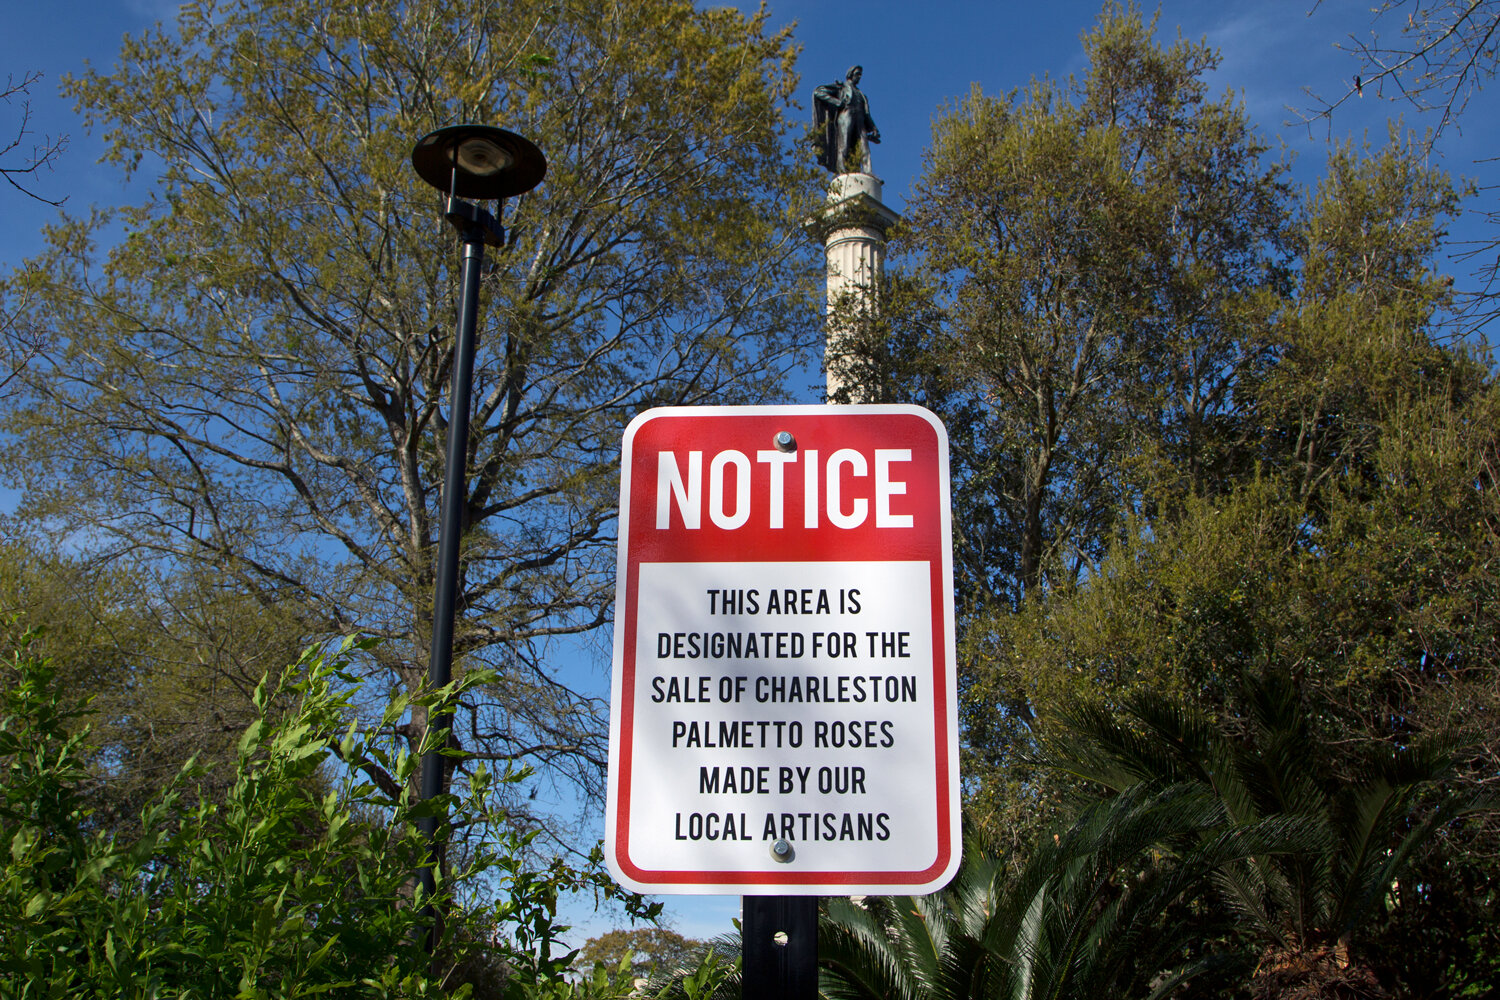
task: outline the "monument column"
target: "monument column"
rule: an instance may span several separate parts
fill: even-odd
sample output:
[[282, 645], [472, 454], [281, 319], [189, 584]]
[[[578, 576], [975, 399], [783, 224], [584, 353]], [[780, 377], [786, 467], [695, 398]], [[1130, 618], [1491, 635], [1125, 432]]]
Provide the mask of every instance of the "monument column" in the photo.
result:
[[869, 172], [835, 174], [831, 180], [827, 206], [814, 223], [824, 241], [826, 261], [826, 307], [825, 362], [828, 398], [832, 399], [845, 387], [839, 360], [844, 356], [843, 340], [853, 332], [848, 325], [877, 309], [877, 286], [883, 272], [886, 235], [899, 216], [882, 202], [882, 181]]

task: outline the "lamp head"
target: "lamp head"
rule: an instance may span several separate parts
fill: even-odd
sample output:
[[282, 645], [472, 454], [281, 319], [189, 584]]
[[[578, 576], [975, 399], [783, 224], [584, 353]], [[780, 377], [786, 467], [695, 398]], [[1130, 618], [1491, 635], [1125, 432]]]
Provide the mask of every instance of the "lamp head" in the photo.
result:
[[498, 199], [520, 194], [533, 189], [546, 176], [546, 158], [532, 142], [516, 134], [496, 127], [476, 124], [460, 124], [435, 130], [418, 141], [412, 152], [412, 165], [423, 180], [444, 194], [472, 199]]

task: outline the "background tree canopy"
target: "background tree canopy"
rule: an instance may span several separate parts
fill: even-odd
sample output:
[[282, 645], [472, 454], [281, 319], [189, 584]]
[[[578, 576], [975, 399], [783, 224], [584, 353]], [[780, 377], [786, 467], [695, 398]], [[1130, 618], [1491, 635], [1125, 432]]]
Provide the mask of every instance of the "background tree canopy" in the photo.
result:
[[[795, 221], [805, 171], [792, 167], [784, 115], [793, 85], [789, 37], [765, 32], [765, 18], [685, 3], [266, 3], [188, 4], [175, 24], [126, 41], [117, 70], [68, 80], [69, 91], [108, 134], [111, 165], [158, 178], [145, 202], [58, 223], [47, 251], [4, 282], [11, 353], [30, 358], [4, 397], [4, 471], [25, 488], [20, 515], [101, 558], [211, 579], [261, 607], [293, 644], [347, 632], [383, 638], [367, 667], [392, 689], [413, 691], [425, 673], [456, 282], [456, 243], [407, 160], [414, 139], [442, 123], [497, 120], [535, 140], [551, 159], [546, 185], [506, 207], [511, 242], [487, 273], [468, 467], [457, 658], [497, 667], [497, 681], [473, 693], [456, 737], [478, 759], [531, 759], [596, 790], [605, 753], [598, 696], [569, 687], [548, 655], [550, 639], [600, 626], [609, 616], [619, 428], [651, 404], [777, 399], [785, 372], [804, 359], [816, 326], [802, 288], [806, 262]], [[420, 711], [405, 724], [414, 746], [426, 727]]]
[[[1145, 699], [1193, 713], [1256, 782], [1291, 781], [1281, 763], [1312, 762], [1304, 799], [1249, 811], [1226, 800], [1229, 829], [1276, 818], [1322, 826], [1329, 844], [1281, 848], [1294, 860], [1227, 868], [1158, 914], [1164, 935], [1176, 906], [1202, 929], [1198, 944], [1175, 952], [1182, 965], [1253, 952], [1264, 963], [1254, 991], [1484, 991], [1500, 944], [1487, 931], [1497, 898], [1494, 824], [1461, 824], [1442, 811], [1458, 800], [1487, 802], [1500, 767], [1496, 694], [1497, 388], [1484, 344], [1450, 339], [1454, 283], [1432, 264], [1467, 191], [1430, 163], [1421, 142], [1394, 132], [1384, 145], [1331, 147], [1325, 177], [1311, 192], [1294, 189], [1233, 94], [1214, 100], [1204, 84], [1218, 57], [1190, 41], [1162, 44], [1140, 11], [1108, 5], [1083, 43], [1087, 69], [998, 98], [977, 90], [942, 112], [898, 243], [906, 252], [854, 365], [878, 398], [925, 401], [954, 427], [963, 629], [960, 669], [968, 809], [983, 838], [1009, 857], [1001, 898], [1026, 883], [1026, 858], [1044, 862], [1050, 832], [1123, 788], [1043, 752], [1079, 729], [1078, 706], [1089, 703], [1136, 735], [1152, 721], [1129, 713]], [[1459, 747], [1448, 765], [1403, 787], [1373, 763], [1417, 745]], [[1078, 931], [1093, 942], [1098, 921], [1122, 918], [1149, 866], [1103, 877], [1115, 892]], [[1356, 860], [1373, 842], [1423, 872], [1418, 882]], [[1286, 703], [1273, 740], [1257, 699], [1273, 680]], [[1197, 856], [1164, 829], [1160, 848], [1186, 866]], [[1350, 843], [1351, 815], [1383, 816]], [[1261, 881], [1254, 892], [1232, 891], [1235, 870]], [[961, 888], [947, 905], [960, 920], [972, 909]], [[1387, 805], [1339, 805], [1356, 792]], [[1379, 789], [1404, 787], [1398, 808]]]
[[[939, 110], [877, 309], [848, 324], [855, 354], [834, 361], [866, 400], [922, 402], [945, 418], [953, 440], [968, 852], [962, 877], [945, 893], [825, 908], [828, 995], [1463, 996], [1500, 989], [1500, 831], [1481, 815], [1500, 774], [1496, 626], [1500, 398], [1486, 345], [1451, 333], [1482, 316], [1437, 266], [1474, 191], [1435, 165], [1430, 138], [1404, 134], [1328, 147], [1322, 180], [1302, 189], [1236, 94], [1212, 92], [1220, 57], [1208, 44], [1169, 38], [1137, 7], [1108, 4], [1083, 40], [1080, 71], [996, 95], [978, 87]], [[756, 15], [679, 3], [264, 3], [189, 4], [175, 25], [126, 42], [118, 68], [66, 84], [109, 139], [113, 167], [153, 182], [133, 206], [62, 219], [42, 255], [4, 278], [0, 467], [23, 490], [0, 552], [0, 604], [48, 625], [34, 645], [97, 694], [99, 744], [75, 788], [84, 833], [127, 830], [183, 755], [239, 765], [243, 727], [299, 711], [296, 698], [250, 700], [263, 672], [280, 691], [292, 649], [351, 630], [383, 639], [353, 661], [373, 702], [416, 692], [424, 672], [456, 279], [454, 241], [406, 160], [415, 137], [456, 120], [498, 121], [536, 140], [552, 161], [546, 184], [505, 208], [512, 239], [487, 273], [475, 429], [469, 443], [459, 666], [493, 668], [465, 690], [456, 738], [474, 760], [534, 761], [594, 792], [602, 771], [603, 701], [558, 671], [553, 649], [608, 622], [618, 435], [632, 415], [655, 403], [774, 402], [818, 340], [816, 270], [798, 226], [822, 192], [795, 149], [793, 40]], [[1400, 84], [1456, 121], [1469, 88], [1492, 78], [1494, 3], [1386, 4], [1353, 93]], [[599, 938], [593, 984], [614, 990], [637, 970], [618, 962], [629, 942], [676, 966], [673, 938], [646, 929]], [[405, 771], [352, 743], [349, 760], [388, 803], [400, 802]], [[494, 785], [510, 825], [536, 823], [522, 782]], [[382, 734], [418, 747], [427, 728], [420, 698]], [[237, 779], [224, 769], [193, 775], [207, 801], [233, 802]], [[345, 773], [314, 768], [298, 777], [321, 791]]]

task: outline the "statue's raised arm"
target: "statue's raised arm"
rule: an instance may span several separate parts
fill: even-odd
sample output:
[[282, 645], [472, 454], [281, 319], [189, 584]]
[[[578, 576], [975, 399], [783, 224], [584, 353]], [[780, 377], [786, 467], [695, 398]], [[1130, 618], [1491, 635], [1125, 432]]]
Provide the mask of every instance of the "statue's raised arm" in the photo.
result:
[[813, 108], [815, 135], [818, 141], [818, 162], [834, 174], [870, 172], [869, 143], [878, 143], [881, 138], [869, 111], [867, 99], [857, 86], [862, 76], [862, 67], [857, 65], [849, 68], [844, 81], [820, 86], [813, 91]]

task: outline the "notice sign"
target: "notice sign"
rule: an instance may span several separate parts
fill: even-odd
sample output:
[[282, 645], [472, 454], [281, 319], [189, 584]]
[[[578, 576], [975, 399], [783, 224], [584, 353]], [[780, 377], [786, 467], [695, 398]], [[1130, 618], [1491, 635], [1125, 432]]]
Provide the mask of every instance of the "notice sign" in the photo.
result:
[[635, 890], [656, 893], [800, 894], [923, 893], [946, 885], [959, 863], [960, 843], [947, 433], [931, 412], [912, 406], [770, 406], [655, 409], [641, 415], [626, 430], [623, 450], [607, 823], [607, 857], [615, 878]]

